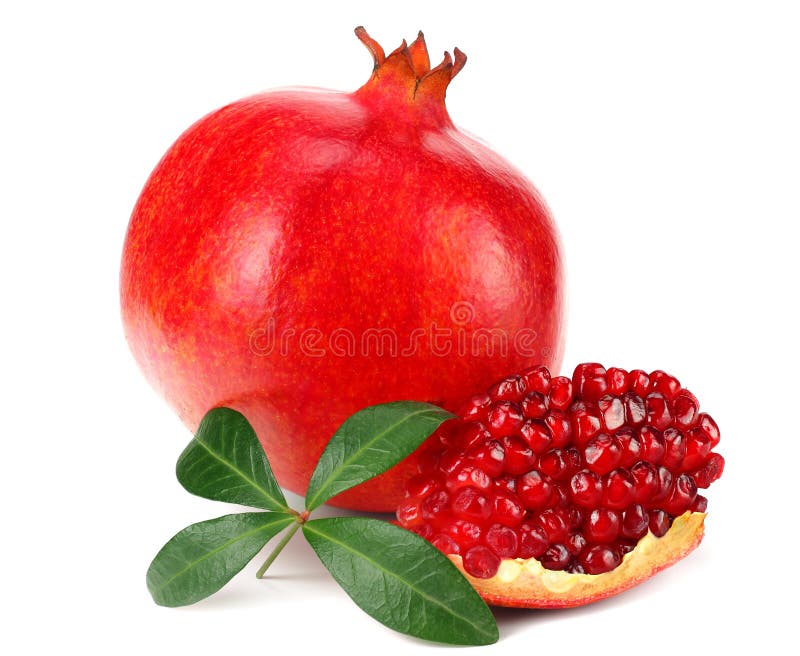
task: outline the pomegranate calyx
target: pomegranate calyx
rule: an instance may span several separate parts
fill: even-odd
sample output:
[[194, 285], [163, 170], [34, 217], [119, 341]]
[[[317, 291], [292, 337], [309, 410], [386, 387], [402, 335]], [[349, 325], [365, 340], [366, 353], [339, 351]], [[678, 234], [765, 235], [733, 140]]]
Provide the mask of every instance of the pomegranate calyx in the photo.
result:
[[698, 546], [703, 538], [705, 513], [688, 511], [675, 518], [666, 534], [659, 538], [648, 532], [631, 551], [624, 555], [621, 564], [611, 571], [595, 575], [545, 569], [536, 558], [522, 559], [503, 559], [495, 576], [487, 579], [473, 577], [464, 570], [461, 556], [453, 555], [448, 556], [489, 605], [526, 608], [565, 608], [579, 606], [609, 597], [632, 587], [683, 558]]
[[418, 77], [426, 72], [430, 70], [430, 59], [425, 41], [423, 32], [419, 31], [417, 37], [407, 48], [408, 54], [411, 60], [413, 70]]
[[359, 26], [354, 29], [356, 35], [369, 51], [372, 55], [374, 60], [374, 68], [377, 69], [382, 65], [386, 57], [383, 49], [378, 42], [370, 37], [366, 30], [363, 26]]
[[429, 55], [424, 35], [421, 31], [410, 45], [404, 40], [399, 47], [387, 55], [379, 43], [370, 36], [362, 25], [355, 29], [356, 35], [369, 51], [374, 61], [373, 73], [370, 79], [357, 93], [364, 93], [375, 88], [385, 89], [390, 88], [400, 89], [403, 95], [410, 101], [420, 101], [427, 98], [443, 103], [447, 87], [451, 81], [465, 65], [467, 57], [460, 49], [454, 48], [453, 55], [445, 51], [441, 64], [431, 68]]

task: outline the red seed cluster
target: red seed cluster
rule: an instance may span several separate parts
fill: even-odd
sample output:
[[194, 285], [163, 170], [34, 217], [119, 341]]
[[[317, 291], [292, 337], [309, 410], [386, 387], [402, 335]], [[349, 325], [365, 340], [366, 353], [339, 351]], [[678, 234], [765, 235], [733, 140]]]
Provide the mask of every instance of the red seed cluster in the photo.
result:
[[675, 517], [687, 511], [704, 512], [708, 500], [697, 492], [721, 476], [725, 460], [713, 451], [721, 437], [715, 421], [699, 410], [698, 400], [673, 377], [661, 371], [630, 371], [590, 363], [577, 366], [572, 378], [551, 376], [546, 367], [537, 367], [498, 382], [485, 393], [472, 397], [454, 420], [444, 423], [421, 450], [419, 473], [407, 483], [406, 497], [396, 513], [400, 524], [426, 538], [444, 553], [462, 555], [465, 570], [476, 577], [491, 578], [504, 558], [537, 558], [547, 569], [596, 574], [611, 571], [648, 531], [661, 538]]

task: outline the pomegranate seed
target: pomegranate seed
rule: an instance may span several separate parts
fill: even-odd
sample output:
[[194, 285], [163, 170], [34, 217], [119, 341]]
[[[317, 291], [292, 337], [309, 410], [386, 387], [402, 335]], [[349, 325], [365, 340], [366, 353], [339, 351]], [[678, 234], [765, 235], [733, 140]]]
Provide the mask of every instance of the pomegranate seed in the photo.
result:
[[723, 457], [715, 453], [711, 453], [708, 458], [705, 465], [692, 474], [696, 483], [699, 488], [708, 488], [710, 484], [721, 476], [724, 468], [724, 461]]
[[668, 402], [664, 396], [656, 391], [648, 395], [645, 400], [646, 414], [646, 421], [657, 429], [662, 431], [671, 425], [672, 419]]
[[446, 489], [450, 492], [454, 492], [461, 488], [470, 486], [482, 490], [488, 490], [492, 485], [492, 480], [483, 470], [476, 466], [472, 465], [464, 465], [448, 474], [445, 480]]
[[540, 459], [538, 467], [541, 472], [547, 475], [552, 479], [559, 480], [569, 473], [569, 469], [570, 463], [564, 451], [558, 449], [554, 449], [543, 455]]
[[493, 511], [492, 516], [495, 521], [506, 526], [515, 527], [521, 523], [525, 514], [525, 510], [518, 497], [514, 494], [506, 492], [497, 491], [494, 496], [493, 503]]
[[422, 497], [426, 496], [438, 488], [438, 483], [436, 479], [429, 475], [424, 475], [420, 474], [411, 478], [407, 483], [405, 489], [405, 493], [406, 497]]
[[649, 514], [649, 530], [657, 537], [662, 537], [669, 530], [670, 524], [670, 519], [668, 514], [662, 510], [652, 510]]
[[479, 394], [470, 398], [459, 411], [458, 414], [462, 419], [476, 421], [483, 420], [486, 416], [488, 408], [492, 400], [488, 394]]
[[719, 441], [719, 429], [709, 415], [700, 412], [696, 398], [667, 373], [608, 368], [592, 363], [577, 367], [573, 379], [551, 376], [544, 367], [535, 367], [518, 376], [510, 376], [491, 387], [488, 395], [476, 395], [465, 405], [461, 418], [445, 422], [419, 451], [419, 472], [405, 487], [405, 498], [396, 511], [399, 523], [432, 542], [443, 552], [460, 554], [472, 575], [493, 576], [503, 558], [537, 558], [546, 568], [589, 573], [610, 572], [647, 532], [663, 537], [676, 517], [686, 512], [706, 512], [708, 501], [696, 491], [707, 487], [723, 473], [724, 459], [712, 450]]
[[500, 564], [500, 559], [492, 550], [482, 545], [478, 545], [469, 549], [465, 554], [463, 558], [463, 563], [465, 571], [469, 574], [477, 578], [490, 578], [496, 574]]
[[525, 474], [518, 479], [517, 484], [518, 495], [525, 507], [529, 510], [538, 510], [546, 507], [550, 501], [553, 495], [553, 487], [549, 481], [539, 472], [534, 470]]
[[439, 471], [447, 475], [464, 466], [466, 459], [463, 453], [459, 450], [450, 450], [443, 453], [439, 459], [438, 467]]
[[620, 534], [624, 537], [629, 539], [638, 540], [648, 532], [649, 516], [644, 507], [640, 504], [634, 504], [623, 513]]
[[701, 513], [706, 512], [708, 502], [707, 498], [703, 496], [698, 494], [695, 498], [691, 505], [689, 509], [693, 512], [699, 512]]
[[634, 499], [636, 503], [646, 503], [658, 492], [659, 486], [658, 472], [655, 466], [648, 462], [642, 461], [636, 464], [630, 469], [635, 482], [634, 491]]
[[602, 497], [603, 491], [602, 482], [599, 476], [593, 472], [588, 470], [584, 470], [575, 474], [570, 481], [570, 495], [573, 502], [578, 506], [585, 508], [596, 508]]
[[[583, 454], [578, 449], [571, 447], [563, 451], [567, 465], [567, 470], [564, 477], [561, 478], [560, 481], [567, 481], [573, 475], [584, 468]], [[562, 482], [562, 486], [558, 489], [563, 489], [566, 496], [567, 489], [564, 482]]]
[[639, 426], [646, 420], [646, 409], [644, 399], [635, 393], [631, 392], [623, 395], [621, 399], [625, 410], [625, 421], [633, 426]]
[[405, 499], [397, 509], [397, 519], [407, 528], [411, 528], [415, 526], [418, 526], [424, 523], [421, 513], [420, 502], [416, 499]]
[[439, 490], [428, 495], [421, 503], [421, 515], [424, 520], [429, 521], [437, 519], [449, 505], [449, 495], [443, 490]]
[[686, 474], [681, 474], [674, 482], [669, 496], [662, 504], [664, 510], [669, 514], [673, 516], [677, 516], [684, 513], [689, 509], [697, 494], [697, 486], [693, 478]]
[[567, 417], [562, 412], [552, 409], [545, 419], [545, 425], [549, 428], [552, 438], [552, 448], [562, 448], [566, 446], [570, 443], [572, 434], [571, 423]]
[[519, 558], [539, 558], [546, 550], [549, 544], [545, 533], [541, 526], [528, 524], [523, 524], [519, 530], [520, 537], [519, 554]]
[[459, 546], [462, 552], [467, 549], [479, 543], [483, 535], [483, 531], [479, 525], [462, 519], [456, 519], [442, 527], [442, 532], [453, 539]]
[[509, 474], [518, 475], [525, 473], [533, 469], [536, 464], [537, 458], [533, 451], [524, 440], [516, 436], [505, 436], [501, 441], [505, 454], [504, 471]]
[[511, 494], [516, 494], [517, 486], [516, 477], [504, 474], [496, 478], [494, 482], [495, 489], [499, 492], [505, 492]]
[[554, 543], [561, 542], [567, 538], [569, 533], [569, 528], [568, 519], [562, 509], [551, 509], [544, 510], [538, 517], [537, 521], [544, 531], [547, 538], [550, 543]]
[[522, 400], [525, 396], [526, 390], [526, 383], [522, 376], [516, 375], [502, 380], [489, 388], [488, 394], [494, 400], [500, 400], [518, 402]]
[[500, 558], [516, 558], [519, 547], [519, 539], [517, 533], [509, 527], [499, 524], [494, 524], [489, 528], [484, 537], [485, 544]]
[[549, 393], [550, 407], [559, 410], [564, 410], [568, 408], [572, 401], [573, 395], [572, 383], [570, 379], [562, 376], [552, 378]]
[[621, 563], [621, 557], [618, 551], [607, 545], [597, 545], [589, 548], [582, 553], [579, 557], [579, 562], [587, 574], [601, 574], [615, 569]]
[[704, 464], [712, 447], [710, 440], [703, 430], [696, 428], [689, 431], [686, 435], [686, 452], [681, 467], [681, 471], [690, 471], [699, 467]]
[[583, 532], [588, 541], [595, 544], [605, 544], [613, 542], [619, 534], [621, 522], [619, 512], [605, 508], [596, 508], [584, 519]]
[[650, 373], [650, 391], [662, 394], [665, 398], [670, 400], [680, 391], [681, 387], [679, 381], [663, 371], [658, 370]]
[[574, 371], [572, 381], [575, 394], [581, 397], [586, 401], [595, 402], [606, 393], [608, 386], [605, 368], [601, 365], [596, 363], [587, 363], [578, 365]]
[[579, 529], [582, 525], [583, 521], [583, 515], [581, 511], [577, 508], [573, 506], [567, 508], [568, 516], [568, 525], [571, 530], [575, 530]]
[[505, 451], [501, 443], [495, 440], [494, 440], [473, 445], [466, 453], [467, 458], [478, 466], [489, 477], [493, 479], [499, 476], [504, 471], [505, 455]]
[[539, 419], [546, 416], [548, 408], [548, 404], [547, 397], [541, 393], [537, 392], [531, 392], [522, 402], [522, 411], [526, 418]]
[[598, 406], [602, 414], [602, 420], [606, 430], [612, 432], [625, 425], [625, 411], [623, 403], [621, 399], [617, 397], [607, 395], [600, 398], [598, 402]]
[[590, 409], [583, 403], [575, 403], [571, 408], [571, 425], [574, 444], [580, 448], [587, 444], [590, 439], [599, 434], [602, 428], [602, 423], [598, 410]]
[[615, 437], [605, 434], [600, 434], [590, 440], [584, 451], [584, 457], [588, 468], [596, 473], [603, 475], [609, 472], [616, 467], [620, 462], [622, 454], [622, 450], [618, 441]]
[[523, 425], [520, 430], [521, 435], [531, 448], [535, 454], [540, 455], [544, 453], [550, 449], [553, 441], [550, 429], [544, 422], [528, 420]]
[[561, 570], [566, 569], [570, 561], [570, 553], [564, 544], [556, 544], [550, 546], [541, 557], [540, 561], [543, 567], [552, 570]]
[[443, 553], [447, 554], [460, 555], [461, 550], [457, 542], [451, 537], [445, 534], [441, 534], [434, 535], [430, 540], [433, 545]]
[[672, 415], [677, 425], [682, 428], [690, 428], [694, 423], [697, 417], [699, 409], [699, 405], [695, 397], [688, 390], [683, 390], [672, 399], [671, 406]]
[[657, 467], [658, 484], [658, 488], [655, 494], [651, 498], [649, 504], [651, 507], [665, 500], [671, 491], [673, 480], [673, 476], [669, 469], [663, 466]]
[[543, 394], [548, 394], [550, 387], [551, 374], [547, 368], [543, 366], [537, 366], [522, 373], [522, 377], [525, 383], [527, 390], [537, 392]]
[[478, 489], [471, 487], [462, 487], [455, 495], [452, 500], [451, 507], [452, 511], [456, 517], [480, 523], [486, 520], [491, 516], [492, 506], [487, 497], [480, 493]]
[[430, 541], [434, 533], [433, 527], [429, 524], [422, 524], [422, 525], [411, 527], [409, 527], [411, 531], [423, 538]]
[[650, 380], [648, 374], [642, 370], [632, 370], [629, 375], [628, 380], [628, 385], [631, 392], [643, 398], [647, 395], [650, 387]]
[[554, 508], [558, 508], [567, 507], [569, 504], [568, 496], [562, 487], [556, 484], [553, 488], [553, 494], [549, 505]]
[[664, 431], [663, 435], [665, 446], [665, 453], [662, 459], [662, 465], [672, 470], [677, 468], [682, 464], [686, 451], [686, 443], [683, 433], [675, 428], [669, 428]]
[[718, 445], [720, 439], [720, 435], [718, 427], [715, 421], [708, 415], [704, 413], [699, 413], [697, 422], [699, 430], [702, 430], [709, 439], [712, 449]]
[[580, 533], [573, 533], [568, 538], [565, 544], [571, 556], [577, 556], [587, 546], [587, 542], [584, 536]]
[[522, 412], [518, 405], [514, 403], [506, 401], [501, 401], [492, 403], [488, 411], [487, 418], [488, 428], [494, 438], [499, 438], [514, 434], [521, 426], [524, 420]]
[[626, 370], [614, 367], [612, 367], [607, 370], [606, 375], [608, 383], [608, 392], [613, 395], [620, 396], [629, 390], [629, 386], [628, 379], [629, 375]]
[[634, 429], [630, 428], [619, 430], [615, 435], [622, 450], [620, 465], [627, 468], [631, 466], [643, 458], [643, 449], [641, 443], [634, 433]]
[[605, 481], [603, 497], [601, 502], [603, 506], [616, 510], [622, 510], [628, 507], [634, 500], [635, 480], [629, 471], [625, 469], [620, 468], [614, 470], [608, 474]]
[[639, 440], [643, 448], [643, 459], [653, 464], [659, 464], [664, 456], [665, 450], [665, 445], [664, 440], [660, 432], [651, 427], [645, 426], [640, 429], [639, 434]]
[[490, 437], [489, 433], [483, 428], [481, 424], [469, 422], [471, 423], [457, 424], [450, 429], [443, 438], [443, 442], [454, 450], [459, 452], [467, 449], [474, 445], [481, 443]]

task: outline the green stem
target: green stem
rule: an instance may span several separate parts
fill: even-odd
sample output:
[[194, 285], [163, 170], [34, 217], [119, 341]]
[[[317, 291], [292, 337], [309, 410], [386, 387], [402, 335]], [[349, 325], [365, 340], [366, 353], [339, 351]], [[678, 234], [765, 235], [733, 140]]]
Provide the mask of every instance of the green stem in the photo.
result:
[[268, 568], [291, 539], [304, 522], [296, 521], [292, 527], [288, 529], [281, 540], [256, 573], [256, 577], [259, 579], [263, 578], [264, 574]]

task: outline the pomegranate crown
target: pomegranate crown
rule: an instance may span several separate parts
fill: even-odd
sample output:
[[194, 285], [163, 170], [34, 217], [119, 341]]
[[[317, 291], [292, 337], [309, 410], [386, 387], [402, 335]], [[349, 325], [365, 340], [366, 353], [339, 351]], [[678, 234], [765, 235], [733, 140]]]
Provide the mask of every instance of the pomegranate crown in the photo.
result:
[[417, 38], [409, 45], [404, 39], [401, 45], [387, 56], [379, 43], [369, 36], [364, 27], [360, 26], [355, 29], [355, 34], [371, 53], [374, 61], [373, 75], [360, 91], [377, 87], [395, 86], [399, 85], [406, 93], [409, 100], [419, 100], [428, 98], [444, 102], [446, 90], [450, 82], [465, 65], [467, 57], [460, 49], [454, 48], [452, 56], [445, 51], [443, 61], [432, 69], [429, 56], [423, 33], [419, 32]]

